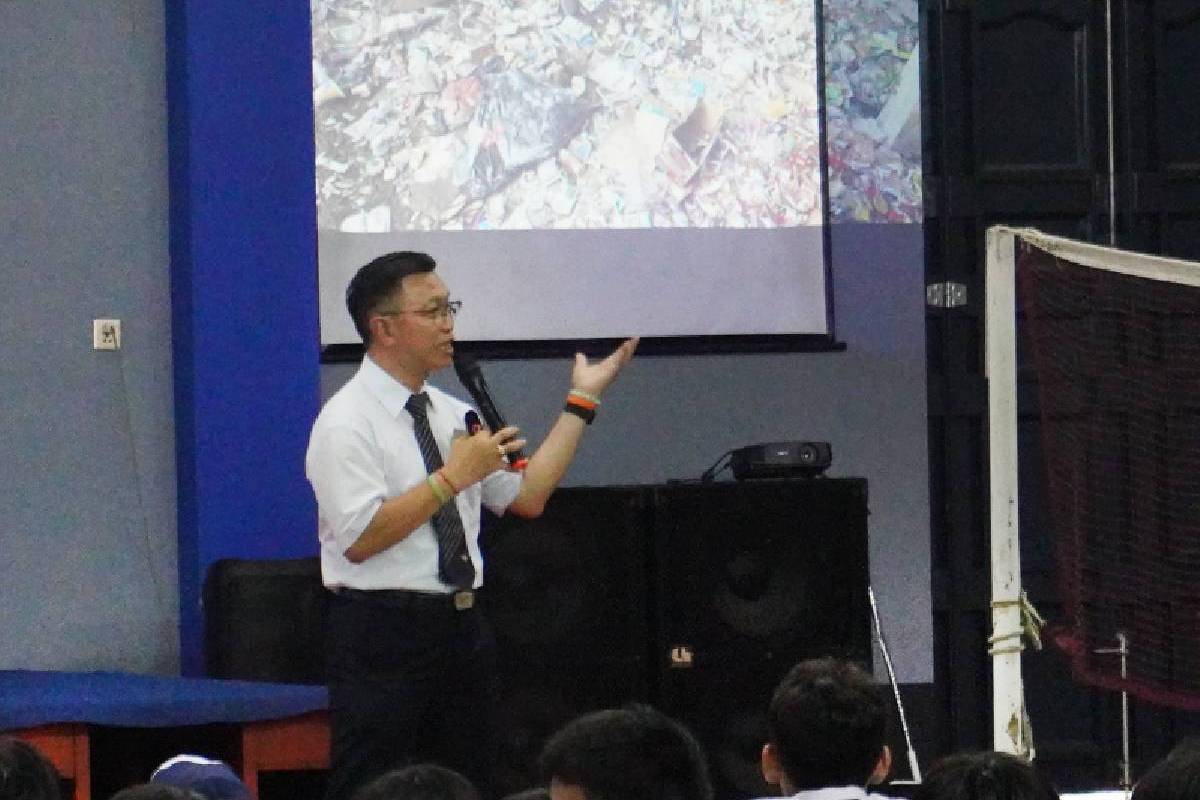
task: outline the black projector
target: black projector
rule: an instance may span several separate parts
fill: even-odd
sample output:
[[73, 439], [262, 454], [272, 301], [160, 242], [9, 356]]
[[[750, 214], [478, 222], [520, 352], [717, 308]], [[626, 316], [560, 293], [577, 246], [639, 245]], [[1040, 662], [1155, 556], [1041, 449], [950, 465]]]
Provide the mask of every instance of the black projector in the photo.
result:
[[731, 452], [730, 467], [736, 480], [799, 477], [815, 477], [824, 472], [831, 464], [831, 445], [827, 442], [792, 441], [763, 443], [740, 448]]

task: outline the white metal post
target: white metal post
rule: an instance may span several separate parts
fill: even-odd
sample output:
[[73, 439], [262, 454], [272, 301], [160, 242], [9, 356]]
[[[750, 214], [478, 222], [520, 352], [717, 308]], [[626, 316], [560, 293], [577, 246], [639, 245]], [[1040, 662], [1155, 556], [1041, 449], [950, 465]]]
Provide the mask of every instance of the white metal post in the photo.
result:
[[986, 315], [985, 320], [985, 364], [988, 386], [989, 429], [990, 528], [993, 683], [993, 746], [995, 750], [1030, 757], [1030, 741], [1025, 714], [1021, 670], [1021, 594], [1018, 528], [1016, 361], [1015, 231], [995, 226], [987, 231]]

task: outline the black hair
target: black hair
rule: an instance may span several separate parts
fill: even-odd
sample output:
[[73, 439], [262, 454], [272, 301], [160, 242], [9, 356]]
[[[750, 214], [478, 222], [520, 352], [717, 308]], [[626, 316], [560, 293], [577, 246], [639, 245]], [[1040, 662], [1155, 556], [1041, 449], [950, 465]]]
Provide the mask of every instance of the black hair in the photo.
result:
[[713, 793], [704, 752], [693, 734], [683, 725], [649, 706], [630, 705], [622, 708], [597, 711], [576, 718], [552, 736], [543, 748], [540, 761], [545, 779], [579, 787], [590, 800], [712, 800]]
[[915, 794], [916, 800], [1058, 800], [1058, 794], [1050, 782], [1027, 761], [1006, 753], [986, 751], [953, 755], [938, 762], [929, 772]]
[[1181, 742], [1161, 761], [1152, 767], [1136, 784], [1133, 791], [1133, 800], [1192, 800], [1200, 796], [1200, 739], [1193, 736]]
[[0, 737], [0, 800], [61, 800], [60, 778], [50, 761], [30, 744], [12, 737]]
[[436, 261], [428, 254], [412, 251], [397, 251], [380, 256], [359, 269], [346, 289], [347, 308], [357, 330], [365, 345], [370, 346], [370, 334], [369, 321], [372, 315], [400, 286], [403, 279], [410, 275], [427, 273], [436, 269]]
[[886, 739], [887, 705], [872, 676], [851, 662], [829, 658], [802, 661], [792, 668], [776, 688], [768, 708], [768, 734], [782, 768], [794, 790], [853, 785], [865, 786], [879, 761]]
[[480, 795], [472, 783], [463, 775], [451, 769], [434, 764], [425, 763], [412, 765], [386, 773], [360, 788], [354, 795], [354, 800], [480, 800]]

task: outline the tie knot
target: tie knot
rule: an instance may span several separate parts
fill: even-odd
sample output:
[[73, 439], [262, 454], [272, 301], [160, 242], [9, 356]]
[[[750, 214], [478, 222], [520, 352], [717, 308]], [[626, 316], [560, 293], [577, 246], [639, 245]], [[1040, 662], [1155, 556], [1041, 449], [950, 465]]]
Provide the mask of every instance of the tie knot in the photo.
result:
[[429, 400], [427, 393], [423, 392], [412, 393], [406, 402], [405, 407], [413, 417], [425, 417], [427, 405]]

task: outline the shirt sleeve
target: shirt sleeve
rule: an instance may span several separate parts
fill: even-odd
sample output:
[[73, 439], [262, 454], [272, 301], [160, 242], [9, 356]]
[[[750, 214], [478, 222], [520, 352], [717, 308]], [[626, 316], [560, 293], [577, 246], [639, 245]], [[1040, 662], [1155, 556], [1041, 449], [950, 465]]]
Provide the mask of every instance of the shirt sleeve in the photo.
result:
[[318, 504], [319, 511], [329, 531], [342, 550], [347, 549], [361, 535], [384, 501], [387, 490], [381, 454], [377, 453], [375, 445], [358, 431], [345, 427], [329, 427], [314, 433], [306, 458], [306, 471]]
[[490, 474], [481, 481], [482, 499], [482, 504], [497, 515], [503, 514], [507, 508], [516, 498], [521, 486], [522, 478], [520, 473], [502, 469]]

